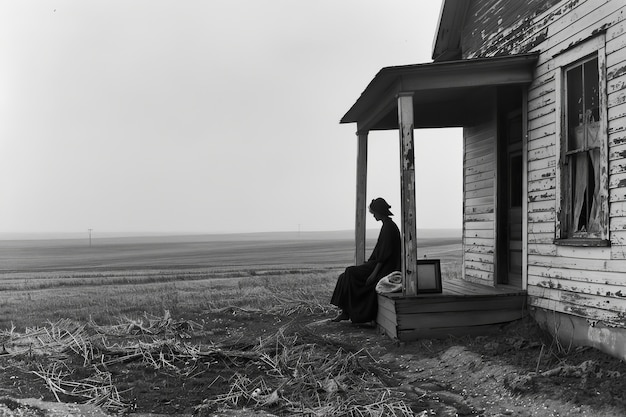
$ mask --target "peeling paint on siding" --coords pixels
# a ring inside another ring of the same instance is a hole
[[[608,89],[608,93],[611,94],[619,91],[623,89],[626,89],[626,81],[619,81],[611,85],[609,82]]]
[[[626,4],[622,5],[619,0],[469,0],[470,4],[461,40],[463,58],[491,57],[538,51],[540,55],[534,79],[528,90],[527,187],[527,210],[528,302],[531,307],[551,309],[583,321],[583,332],[587,332],[586,323],[590,326],[588,339],[611,345],[614,328],[626,329],[626,281],[622,282],[620,274],[626,274],[626,250],[620,248],[626,241],[626,36]],[[608,148],[609,163],[604,169],[606,181],[609,185],[610,247],[569,247],[554,244],[554,236],[559,234],[555,208],[560,197],[558,188],[560,169],[557,165],[562,129],[559,124],[558,103],[562,104],[559,87],[563,88],[562,80],[557,78],[558,57],[599,33],[606,33],[606,88]],[[497,220],[491,209],[490,222],[486,216],[484,194],[476,192],[487,188],[488,165],[474,157],[471,164],[465,166],[464,173],[473,175],[469,183],[479,185],[465,191],[471,198],[464,212],[466,262],[465,275],[469,281],[483,282],[492,277],[494,245],[486,244]]]
[[[560,1],[558,0],[529,0],[521,2],[512,2],[504,0],[482,0],[472,2],[468,14],[473,18],[467,21],[462,38],[462,50],[465,58],[487,57],[522,53],[529,52],[545,41],[548,37],[548,25],[562,14],[566,12],[567,8],[574,8],[578,0],[571,1],[549,14],[544,16],[547,11]],[[475,36],[480,32],[480,40]]]
[[[619,67],[607,73],[607,79],[610,80],[611,80],[620,76],[626,74],[626,65]]]

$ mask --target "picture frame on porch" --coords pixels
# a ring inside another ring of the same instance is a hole
[[[438,259],[421,259],[417,261],[417,293],[441,293],[442,291],[441,271],[440,260]]]

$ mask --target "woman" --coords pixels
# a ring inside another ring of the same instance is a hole
[[[382,225],[376,245],[368,261],[361,265],[348,267],[339,277],[330,303],[342,309],[340,314],[330,321],[337,322],[350,319],[353,323],[360,323],[369,322],[376,319],[377,311],[377,296],[375,288],[379,280],[392,272],[401,270],[401,242],[400,233],[397,226],[390,218],[393,214],[388,210],[391,206],[382,198],[378,198],[371,201],[369,209],[377,221],[382,221]]]

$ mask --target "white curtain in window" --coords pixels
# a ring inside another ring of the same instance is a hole
[[[587,213],[582,213],[586,193],[589,187],[589,182],[588,178],[590,166],[593,170],[594,184],[593,196],[588,199],[588,205],[589,215],[586,227],[586,233],[600,233],[600,201],[599,197],[600,193],[600,144],[599,139],[600,123],[589,120],[575,128],[575,137],[577,149],[586,149],[590,151],[576,154],[574,158],[575,169],[574,196],[574,218],[573,228],[578,232],[583,230],[577,230],[580,223],[581,215],[587,215]]]

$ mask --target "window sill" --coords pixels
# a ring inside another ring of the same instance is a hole
[[[562,246],[590,247],[610,247],[610,241],[605,239],[593,238],[572,238],[570,239],[555,239],[554,244]]]

